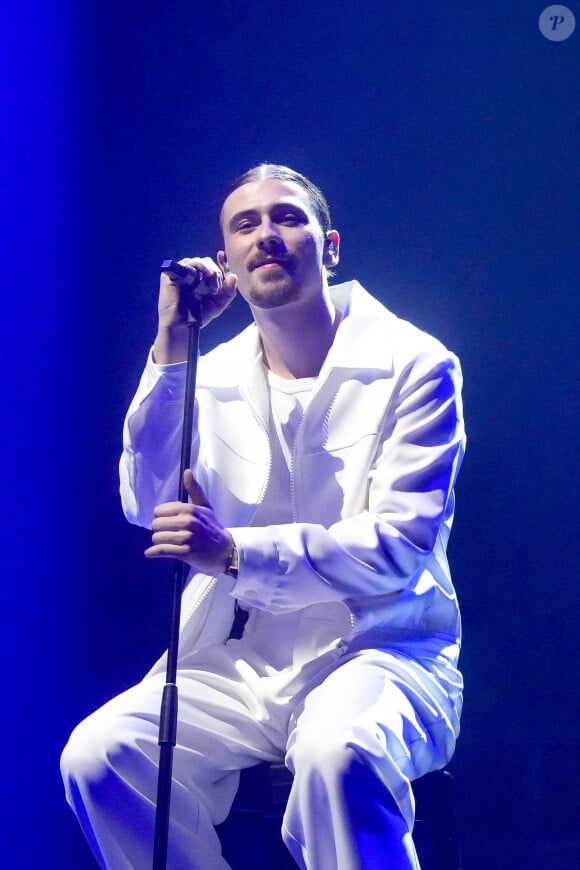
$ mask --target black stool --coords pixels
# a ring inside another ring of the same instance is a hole
[[[288,798],[292,781],[292,774],[284,765],[264,763],[242,771],[239,789],[228,819],[217,828],[225,858],[234,870],[296,870],[296,865],[284,845],[280,833],[281,822]],[[416,805],[416,821],[413,836],[422,870],[461,870],[454,804],[452,775],[446,770],[431,772],[413,783]]]

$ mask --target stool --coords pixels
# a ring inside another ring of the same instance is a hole
[[[280,828],[292,782],[292,773],[282,764],[262,763],[242,771],[239,788],[228,819],[217,828],[225,858],[234,870],[296,870],[296,865],[283,843]],[[416,819],[413,837],[422,870],[460,870],[461,865],[458,842],[453,793],[453,778],[449,771],[441,770],[427,774],[413,783],[416,805]]]

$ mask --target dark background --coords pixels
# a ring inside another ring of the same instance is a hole
[[[80,870],[94,866],[62,794],[58,755],[76,721],[141,676],[167,642],[169,580],[166,572],[141,558],[148,534],[125,524],[118,501],[117,467],[123,418],[154,334],[158,264],[164,257],[214,253],[220,243],[215,216],[225,187],[236,174],[264,159],[288,164],[312,177],[327,194],[344,246],[337,281],[356,277],[391,309],[436,335],[460,355],[464,369],[468,451],[457,490],[458,509],[449,555],[463,609],[466,695],[462,737],[452,764],[465,869],[514,867],[538,870],[576,866],[579,859],[577,762],[578,412],[580,5],[571,2],[579,27],[568,40],[553,43],[540,34],[538,17],[547,4],[515,1],[316,3],[89,2],[77,4],[3,0],[0,35],[3,64],[1,161],[2,241],[2,542],[1,603],[4,658],[2,867]],[[240,303],[202,336],[206,347],[233,333],[248,317]]]

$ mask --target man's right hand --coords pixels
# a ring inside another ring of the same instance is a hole
[[[185,295],[167,273],[162,273],[160,281],[158,312],[158,330],[153,349],[153,356],[156,363],[167,364],[182,362],[187,359],[188,341],[188,305]],[[194,267],[205,275],[203,282],[195,289],[200,299],[202,326],[205,326],[218,316],[232,303],[237,291],[237,275],[230,273],[225,275],[217,264],[210,258],[185,258],[179,261],[181,264]]]

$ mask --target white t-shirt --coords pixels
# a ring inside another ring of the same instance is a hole
[[[317,378],[313,377],[291,380],[285,379],[267,370],[270,399],[269,432],[270,430],[271,468],[267,490],[254,518],[253,525],[259,526],[280,524],[293,522],[291,503],[290,477],[293,460],[293,448],[298,429],[309,402]]]

